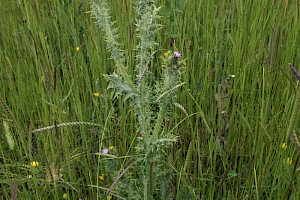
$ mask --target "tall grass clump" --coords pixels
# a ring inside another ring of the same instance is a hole
[[[114,90],[116,98],[121,97],[125,100],[128,100],[133,108],[136,118],[136,133],[137,139],[135,146],[135,151],[136,155],[129,165],[132,169],[127,168],[123,171],[131,170],[127,173],[120,173],[120,175],[114,177],[115,181],[107,192],[108,196],[113,188],[118,195],[128,198],[135,199],[167,199],[171,198],[170,192],[172,173],[164,160],[165,153],[165,149],[173,144],[176,140],[176,136],[171,132],[164,128],[164,122],[170,114],[170,109],[176,102],[176,90],[184,84],[180,81],[181,71],[184,63],[179,52],[171,50],[165,53],[161,63],[154,63],[161,65],[162,74],[160,78],[151,72],[151,66],[153,66],[154,56],[157,52],[158,45],[155,41],[155,37],[159,32],[161,25],[156,22],[159,18],[158,12],[160,8],[155,6],[155,0],[139,0],[135,6],[136,12],[136,37],[138,41],[135,51],[135,62],[130,64],[134,65],[134,74],[130,74],[126,66],[125,54],[121,47],[122,46],[118,41],[118,30],[113,27],[114,23],[111,18],[108,8],[108,4],[104,1],[94,2],[91,3],[92,11],[92,15],[95,19],[97,24],[105,33],[105,39],[107,43],[107,48],[115,65],[115,71],[111,74],[103,75],[108,83],[108,89]],[[133,177],[131,173],[136,173],[137,175]],[[123,180],[121,176],[126,176]]]
[[[286,141],[289,137],[292,140],[296,147],[296,150],[298,154],[297,161],[298,162],[300,154],[300,144],[297,135],[294,130],[296,126],[297,120],[299,114],[300,108],[300,89],[298,84],[297,83],[296,89],[296,98],[292,112],[289,125],[288,124],[288,128],[286,136]],[[298,71],[294,68],[292,64],[289,64],[291,70],[297,79],[297,82],[299,82],[300,80],[300,75]],[[296,164],[295,166],[297,166],[297,162]]]
[[[284,199],[290,199],[292,194],[293,186],[295,183],[297,179],[296,180],[297,171],[299,171],[298,165],[300,154],[300,144],[296,133],[295,132],[296,125],[297,123],[297,119],[299,115],[300,107],[300,90],[299,86],[300,76],[299,72],[296,70],[292,64],[288,64],[292,72],[295,76],[297,80],[298,84],[296,86],[296,97],[292,111],[289,124],[288,127],[286,137],[286,143],[290,137],[291,140],[295,146],[296,147],[297,157],[292,173],[293,177],[290,181],[290,182],[284,196]]]

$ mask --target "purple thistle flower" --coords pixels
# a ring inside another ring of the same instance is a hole
[[[108,154],[109,153],[109,149],[107,148],[105,148],[102,150],[102,154]]]
[[[176,51],[174,53],[174,57],[177,58],[181,57],[181,53],[180,53]]]

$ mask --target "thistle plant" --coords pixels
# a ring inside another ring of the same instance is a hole
[[[126,182],[127,188],[123,185],[120,176],[115,178],[118,182],[115,181],[106,194],[108,195],[116,183],[115,191],[132,199],[135,198],[152,199],[155,194],[156,199],[159,195],[162,199],[168,199],[167,189],[162,189],[168,185],[167,180],[171,180],[168,178],[163,184],[157,178],[158,175],[169,177],[171,173],[163,167],[163,162],[164,150],[175,142],[177,137],[170,132],[165,132],[163,126],[165,120],[169,114],[172,105],[179,105],[176,101],[176,90],[184,84],[180,80],[181,69],[184,63],[179,52],[174,52],[170,51],[164,54],[161,65],[162,73],[162,77],[156,78],[156,82],[152,84],[149,79],[150,69],[151,64],[158,45],[154,39],[155,35],[159,32],[161,25],[157,23],[158,15],[160,8],[155,6],[155,0],[139,0],[136,5],[136,36],[138,40],[135,53],[136,57],[136,64],[134,68],[135,75],[130,75],[125,65],[124,51],[120,49],[121,45],[117,42],[118,38],[117,28],[112,28],[114,24],[111,19],[106,1],[104,0],[97,2],[91,2],[92,15],[99,27],[104,31],[107,44],[107,48],[115,65],[115,71],[111,74],[104,76],[108,83],[108,89],[114,89],[116,97],[122,96],[124,100],[128,100],[134,109],[135,115],[137,119],[136,126],[136,131],[140,134],[136,146],[136,154],[140,156],[128,166],[133,169],[138,167],[139,177],[131,177],[132,189],[127,177]],[[131,176],[131,173],[120,173],[123,176]],[[136,187],[134,194],[130,192]],[[126,171],[130,170],[127,166]]]

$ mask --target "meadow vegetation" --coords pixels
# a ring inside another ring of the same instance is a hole
[[[0,198],[5,199],[201,199],[300,199],[300,179],[299,175],[300,137],[299,121],[300,99],[299,75],[300,55],[300,5],[299,1],[239,0],[234,1],[204,0],[118,0],[112,1],[96,0],[92,2],[83,0],[24,1],[1,1],[0,12],[1,19],[0,28]]]

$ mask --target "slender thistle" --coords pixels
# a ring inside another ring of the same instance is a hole
[[[134,68],[136,77],[129,75],[124,65],[125,61],[123,51],[118,47],[122,46],[116,42],[118,38],[117,29],[113,27],[113,23],[109,14],[106,1],[103,0],[99,3],[91,2],[92,11],[92,15],[95,19],[97,25],[104,31],[108,49],[112,58],[115,62],[116,71],[109,75],[104,75],[108,83],[108,89],[113,89],[115,92],[115,96],[123,96],[125,100],[128,100],[134,109],[137,120],[136,129],[140,136],[135,149],[137,155],[142,155],[137,158],[138,163],[132,168],[139,168],[141,173],[140,177],[135,181],[142,180],[141,184],[140,193],[145,199],[151,199],[157,190],[154,185],[156,178],[152,175],[160,172],[160,159],[164,154],[164,149],[176,142],[176,136],[169,133],[165,133],[163,127],[164,121],[169,115],[170,108],[175,105],[186,110],[176,102],[176,90],[184,84],[180,81],[182,68],[185,62],[181,60],[181,55],[178,51],[173,52],[169,51],[167,56],[162,59],[162,77],[156,79],[156,83],[150,82],[149,77],[154,56],[158,45],[154,39],[162,26],[156,22],[160,17],[158,14],[160,8],[155,6],[155,0],[139,0],[136,5],[136,35],[138,42],[136,49],[136,64]],[[118,183],[120,182],[117,176]]]

